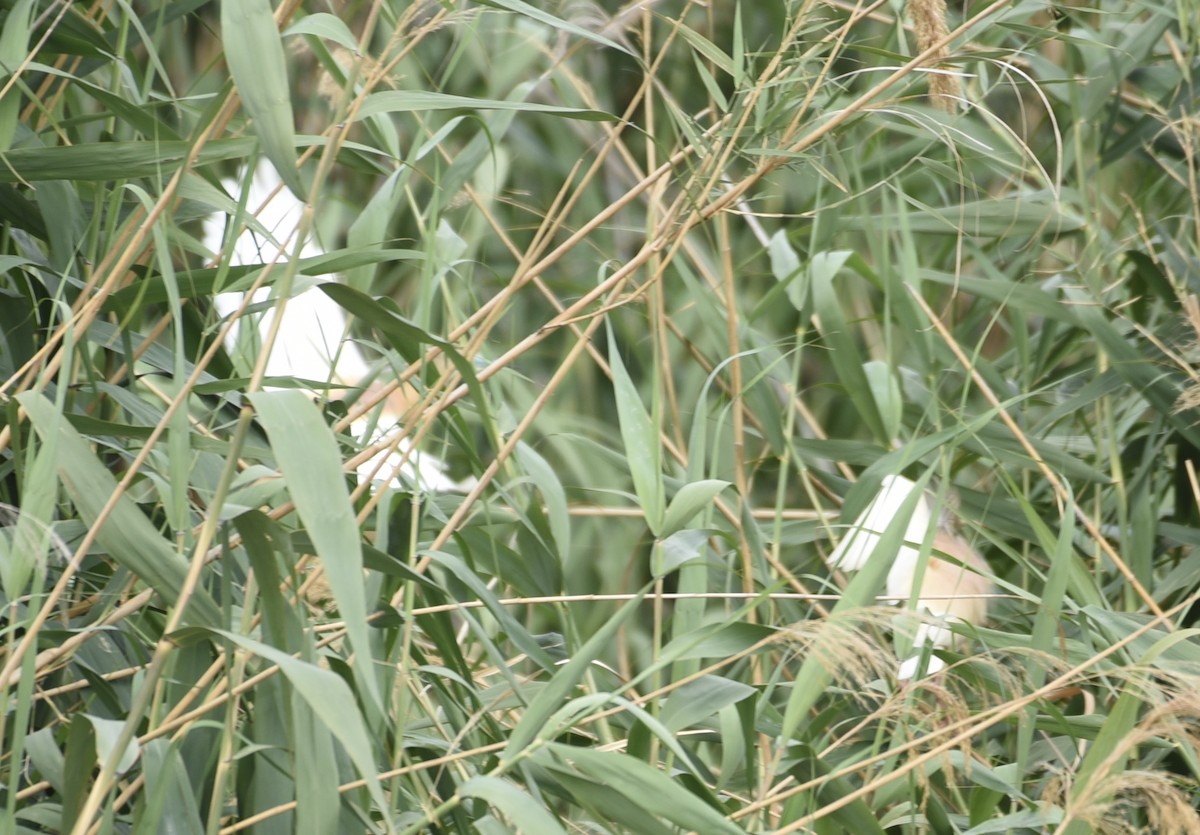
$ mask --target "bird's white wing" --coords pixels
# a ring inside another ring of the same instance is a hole
[[[354,385],[368,376],[370,369],[358,346],[347,338],[349,331],[346,317],[341,308],[316,287],[304,288],[298,283],[300,291],[290,298],[266,367],[267,377],[281,377]],[[254,214],[258,223],[270,233],[272,240],[246,229],[234,240],[231,263],[236,266],[271,262],[288,258],[305,207],[282,183],[271,164],[263,158],[255,169],[246,200],[247,211]],[[241,354],[247,365],[252,366],[257,359],[260,340],[243,337],[239,321],[227,334],[227,349],[234,355]],[[224,225],[223,215],[209,215],[203,221],[203,241],[212,252],[221,248]],[[243,303],[244,293],[221,293],[215,297],[216,308],[224,316],[229,316]],[[259,334],[264,337],[271,327],[277,308],[272,307],[245,318],[256,323]],[[306,258],[324,254],[322,249],[313,239],[304,241],[300,256]],[[238,194],[243,179],[239,178],[222,180],[223,185],[231,194]],[[269,289],[261,288],[253,295],[253,305],[269,301]]]
[[[357,344],[349,340],[349,325],[344,310],[317,287],[297,284],[297,292],[289,298],[266,368],[266,376],[326,382],[352,387],[365,384],[372,371]],[[258,224],[270,233],[270,238],[244,229],[233,242],[232,265],[268,263],[289,258],[305,206],[283,184],[271,164],[263,158],[256,167],[246,197],[247,211],[255,214]],[[438,457],[414,451],[408,454],[408,441],[404,441],[397,452],[381,451],[358,466],[359,476],[401,487],[413,482],[424,491],[467,491],[475,485],[476,480],[452,481]],[[259,288],[251,300],[254,305],[261,304],[266,308],[241,318],[226,335],[226,349],[246,367],[253,367],[279,307],[270,303],[269,288]],[[384,408],[384,426],[371,430],[366,417],[353,422],[351,430],[364,444],[382,441],[397,416]],[[221,249],[225,226],[225,216],[214,213],[203,220],[203,240],[213,253]],[[243,305],[245,293],[233,292],[217,294],[214,305],[221,316],[228,317]],[[325,254],[316,240],[305,240],[300,256],[306,258]],[[226,179],[222,183],[231,195],[238,195],[245,177],[243,171],[236,180]],[[241,321],[252,325],[243,331]]]
[[[888,475],[882,481],[880,491],[854,523],[827,559],[829,567],[844,571],[857,571],[865,566],[878,545],[882,534],[900,511],[902,504],[916,487],[915,483],[901,476]],[[922,543],[934,521],[929,502],[922,496],[915,506],[906,526],[905,543]],[[911,581],[907,588],[893,588],[892,575],[898,574],[895,566],[908,567],[907,573],[910,579],[920,552],[910,544],[903,544],[898,552],[893,569],[889,574],[888,594],[898,596],[907,596],[911,590]]]

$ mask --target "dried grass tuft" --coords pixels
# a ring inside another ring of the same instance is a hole
[[[922,53],[949,35],[947,20],[947,8],[944,0],[910,0],[908,5],[909,15],[915,31],[918,52]],[[961,86],[958,76],[942,71],[928,72],[930,101],[936,107],[948,113],[956,112],[961,94]],[[930,66],[935,66],[948,60],[950,53],[948,45],[942,45],[929,59]]]
[[[888,629],[895,610],[880,607],[856,609],[794,624],[782,633],[786,642],[800,646],[800,652],[815,654],[838,685],[851,689],[874,680],[894,676],[897,660],[890,647],[883,644],[878,636],[881,631]]]
[[[1126,768],[1125,764],[1137,748],[1153,740],[1171,739],[1195,752],[1200,742],[1200,699],[1195,694],[1195,676],[1160,676],[1161,696],[1167,700],[1150,712],[1097,767],[1094,777],[1086,785],[1072,788],[1068,780],[1060,780],[1047,789],[1058,794],[1057,802],[1068,809],[1072,819],[1083,821],[1105,835],[1122,835],[1135,832],[1178,833],[1182,835],[1200,835],[1200,821],[1192,805],[1192,796],[1196,789],[1196,781],[1167,771]],[[1130,679],[1132,685],[1146,680],[1142,669],[1142,677]]]

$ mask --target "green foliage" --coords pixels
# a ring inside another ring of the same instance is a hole
[[[0,2],[0,832],[814,832],[1195,831],[1200,774],[1198,680],[1200,227],[1197,13],[1188,3],[951,4],[949,57],[937,66],[912,61],[930,42],[887,4],[780,2],[349,2],[280,2]],[[962,625],[946,671],[912,683],[896,682],[895,610],[873,604],[904,526],[891,525],[873,562],[846,586],[820,560],[888,473],[955,491],[951,512],[991,566],[999,592],[986,626]],[[356,388],[270,377],[227,353],[216,293],[272,288],[259,311],[317,283],[348,314],[375,376]],[[356,469],[389,442],[403,455],[439,456],[465,489],[441,492],[361,483]],[[294,237],[222,183],[266,158],[306,206]],[[958,75],[962,95],[952,113],[926,94],[931,71]],[[232,242],[245,228],[276,245],[255,265],[234,262]],[[401,420],[383,443],[355,420],[381,421],[386,401]],[[225,218],[225,246],[209,252],[200,221]]]

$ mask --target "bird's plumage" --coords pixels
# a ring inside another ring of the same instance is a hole
[[[310,281],[298,276],[301,281],[287,302],[276,339],[266,360],[265,377],[307,381],[333,389],[367,385],[373,370],[356,342],[350,338],[348,319],[340,306]],[[250,265],[287,259],[305,207],[283,184],[271,164],[263,158],[255,168],[245,196],[246,210],[255,217],[256,226],[269,232],[268,238],[243,228],[227,245],[232,246],[231,264]],[[402,438],[396,451],[384,450],[357,466],[359,476],[405,488],[409,483],[430,491],[465,491],[475,486],[474,478],[456,482],[447,475],[445,465],[433,455],[409,450],[409,441]],[[245,372],[254,367],[279,307],[267,287],[256,290],[249,311],[227,331],[226,349]],[[350,430],[365,443],[375,444],[386,439],[403,411],[385,401],[379,425],[373,428],[366,415],[353,423]],[[204,244],[215,253],[222,248],[226,222],[225,215],[213,214],[203,220]],[[243,306],[244,292],[228,292],[215,295],[215,306],[220,316],[229,317]],[[310,239],[303,242],[299,256],[307,258],[325,254],[318,241]],[[247,174],[241,171],[237,179],[224,179],[221,185],[238,198]]]
[[[980,626],[987,618],[987,596],[993,589],[988,566],[982,557],[954,528],[949,518],[937,513],[930,495],[922,491],[906,524],[904,539],[889,570],[886,583],[887,595],[901,605],[913,602],[915,611],[929,616],[932,622],[921,623],[914,637],[919,656],[907,660],[901,665],[899,678],[911,678],[916,674],[922,647],[927,643],[938,649],[954,645],[954,635],[948,624],[962,621]],[[856,572],[865,566],[879,544],[881,536],[917,485],[904,477],[888,475],[882,481],[880,490],[826,560],[831,569]],[[921,549],[932,528],[932,543],[922,571]],[[944,665],[936,656],[929,659],[928,672],[935,672]]]

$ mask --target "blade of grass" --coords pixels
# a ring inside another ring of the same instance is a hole
[[[266,155],[283,181],[299,200],[305,200],[306,191],[300,179],[297,164],[295,126],[291,97],[291,90],[280,32],[275,21],[270,0],[243,0],[237,2],[221,4],[221,25],[226,61],[243,103],[253,122],[253,128]]]
[[[649,528],[657,536],[662,532],[665,515],[665,501],[662,471],[662,448],[658,441],[658,433],[642,402],[639,394],[627,372],[610,329],[609,334],[609,362],[612,372],[621,436],[624,443],[626,457],[636,492]]]
[[[354,671],[376,723],[383,719],[383,701],[373,663],[373,652],[366,625],[367,612],[363,581],[363,561],[360,536],[335,439],[311,400],[300,391],[255,392],[250,397],[269,440],[297,511],[313,543],[340,613],[345,620],[350,642],[360,659]]]

